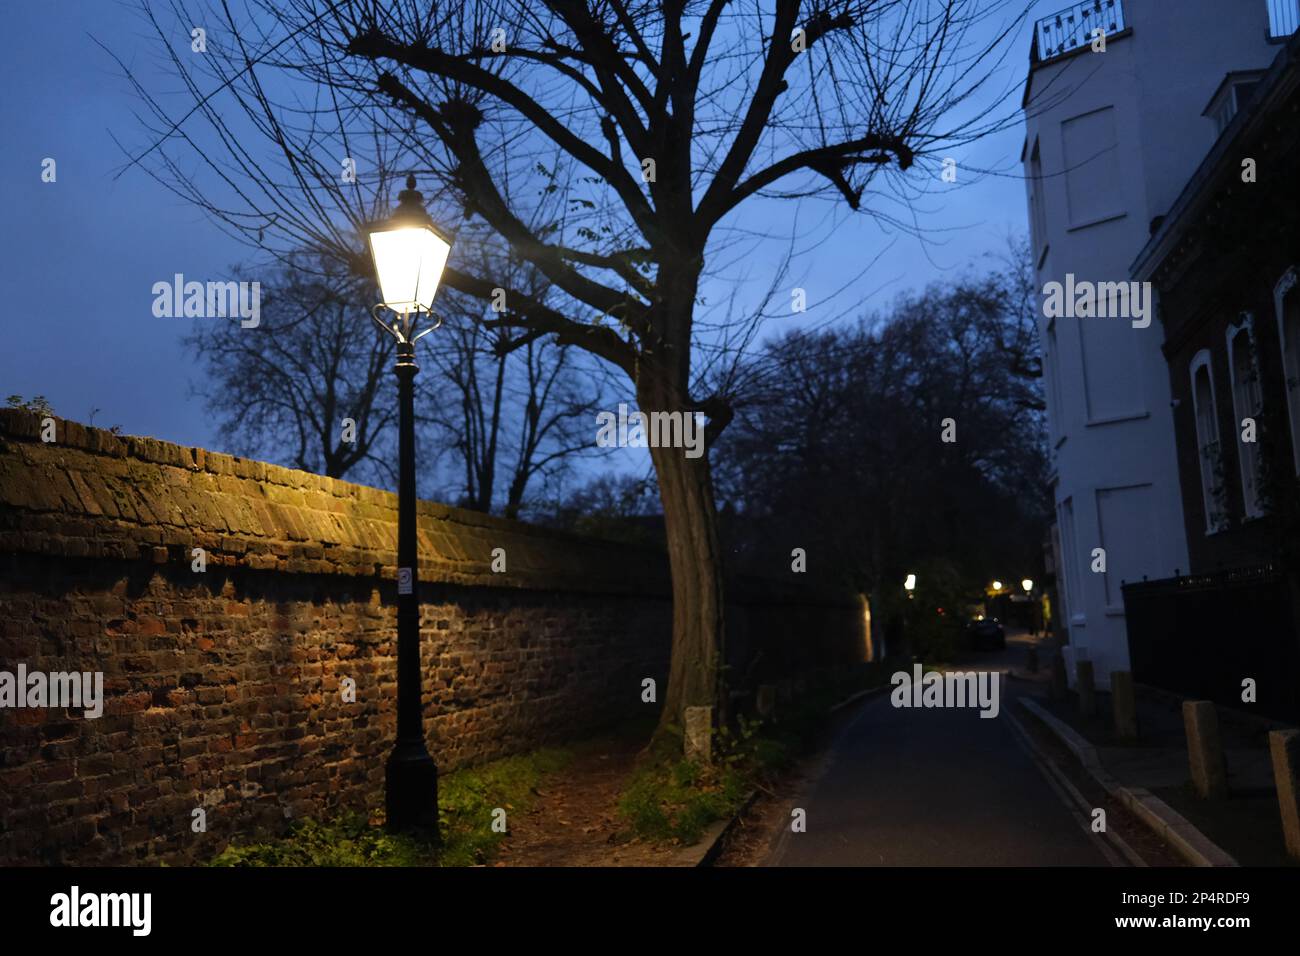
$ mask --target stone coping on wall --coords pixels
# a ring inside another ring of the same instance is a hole
[[[41,441],[42,416],[22,409],[0,409],[0,551],[76,557],[139,560],[190,567],[194,547],[204,549],[208,566],[300,573],[395,578],[397,497],[394,493],[272,464],[143,437],[125,436],[55,417],[55,441]],[[666,556],[661,550],[557,531],[422,500],[416,505],[421,581],[478,586],[667,596],[671,593]],[[754,602],[841,603],[852,597],[822,588],[802,574],[803,580],[733,579],[730,597]],[[492,572],[493,550],[505,550],[506,572]]]

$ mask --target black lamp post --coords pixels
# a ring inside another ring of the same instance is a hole
[[[393,217],[368,229],[369,242],[383,301],[371,310],[373,321],[396,340],[399,411],[399,488],[397,596],[398,649],[397,738],[386,765],[386,816],[390,830],[418,829],[438,837],[437,768],[426,746],[422,715],[416,515],[413,378],[418,371],[413,343],[442,324],[440,320],[417,333],[420,316],[433,317],[430,307],[450,250],[450,241],[434,229],[412,175],[408,177]],[[380,309],[391,314],[391,321],[380,318]]]

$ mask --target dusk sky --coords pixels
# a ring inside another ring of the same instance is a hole
[[[176,80],[160,71],[157,45],[132,2],[53,0],[49,3],[10,6],[0,45],[5,95],[0,105],[0,121],[7,134],[0,169],[7,184],[0,293],[6,301],[4,347],[0,352],[0,387],[5,395],[45,395],[58,415],[134,434],[221,449],[201,399],[192,393],[203,373],[181,343],[192,323],[215,320],[154,317],[151,286],[178,273],[199,281],[232,279],[232,267],[249,260],[251,252],[220,232],[199,210],[167,192],[139,168],[127,169],[119,141],[134,147],[149,140],[135,114],[141,107],[119,68],[99,44],[112,50],[158,92],[175,93]],[[1026,231],[1024,189],[1018,160],[1024,133],[1020,123],[958,152],[959,182],[922,200],[914,214],[929,238],[887,233],[867,217],[841,218],[833,238],[793,267],[814,305],[819,290],[836,288],[878,254],[881,258],[832,311],[856,315],[883,308],[899,293],[989,263],[984,254],[1004,250],[1007,236]],[[1018,113],[1033,14],[1020,27],[982,105],[1008,117]],[[57,182],[42,183],[42,161],[49,157],[57,162]],[[787,321],[818,321],[829,315],[814,309]],[[774,208],[774,215],[790,215],[791,203]],[[178,32],[176,42],[188,46],[189,37]],[[976,169],[997,170],[998,174],[977,176]],[[755,284],[764,279],[760,261]]]

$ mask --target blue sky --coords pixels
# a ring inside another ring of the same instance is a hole
[[[156,70],[157,51],[131,4],[107,0],[50,0],[41,4],[11,4],[0,40],[4,96],[0,103],[0,126],[6,133],[0,164],[5,190],[0,286],[4,309],[0,394],[45,395],[60,415],[137,434],[221,449],[201,400],[191,392],[202,374],[180,342],[194,320],[153,316],[151,285],[179,273],[201,279],[226,278],[250,253],[211,224],[199,210],[174,197],[137,168],[115,179],[125,160],[113,137],[134,145],[142,140],[137,101],[117,67],[95,40],[111,48],[156,89],[172,92],[176,83]],[[836,307],[859,313],[885,307],[897,294],[982,264],[984,254],[1003,250],[1008,233],[1025,232],[1025,201],[1018,160],[1023,134],[1018,124],[954,155],[960,165],[957,185],[924,201],[917,215],[930,238],[883,234],[879,226],[863,217],[843,221],[832,239],[798,264],[795,272],[810,290],[837,287],[879,255],[869,272]],[[1005,115],[1017,109],[1027,61],[1029,26],[1025,23],[993,88],[1010,96],[996,106]],[[41,182],[42,160],[57,161],[57,182]],[[999,169],[1006,174],[977,177],[971,169]]]

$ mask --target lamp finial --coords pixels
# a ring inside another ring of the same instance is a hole
[[[429,223],[429,217],[424,204],[424,197],[416,188],[416,180],[414,174],[408,174],[406,181],[406,189],[398,193],[398,204],[393,216],[394,220],[400,220],[424,223]]]

